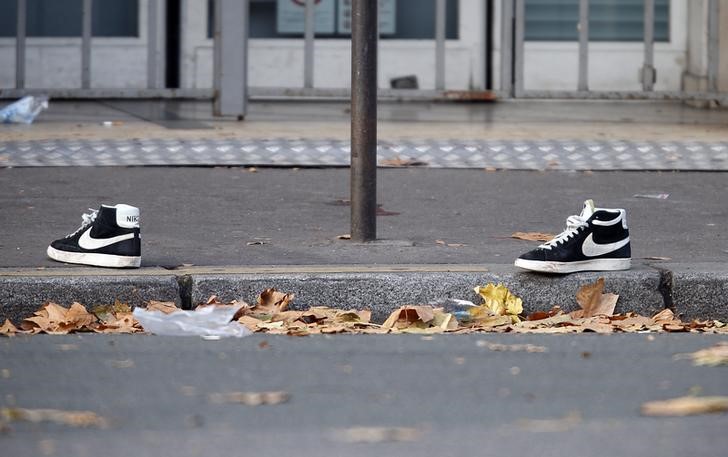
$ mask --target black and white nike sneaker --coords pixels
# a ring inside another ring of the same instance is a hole
[[[515,262],[515,266],[529,270],[550,273],[569,273],[581,271],[601,271],[626,270],[631,267],[631,249],[625,209],[611,209],[595,208],[592,200],[586,200],[581,215],[573,215],[567,218],[567,228],[553,239],[522,255]]]
[[[47,254],[50,258],[62,262],[107,267],[123,268],[128,267],[139,267],[141,263],[140,212],[138,208],[123,204],[112,206],[102,205],[99,210],[91,209],[91,213],[82,215],[83,223],[77,230],[64,238],[52,242],[47,250]]]

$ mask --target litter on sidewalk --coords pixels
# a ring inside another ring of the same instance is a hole
[[[193,311],[187,311],[179,310],[169,313],[156,310],[149,310],[141,308],[134,309],[133,315],[146,331],[157,335],[170,336],[199,336],[206,337],[210,336],[223,337],[242,337],[253,333],[241,324],[231,320],[239,309],[231,306],[212,306],[199,307]]]
[[[10,124],[31,124],[42,110],[47,109],[49,105],[47,96],[27,96],[5,107],[0,110],[0,122]]]

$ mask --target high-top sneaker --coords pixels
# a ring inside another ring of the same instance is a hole
[[[47,251],[48,257],[61,262],[98,266],[122,268],[127,267],[139,267],[141,262],[140,213],[139,209],[129,205],[119,204],[114,206],[102,205],[99,210],[91,210],[91,213],[82,215],[83,223],[77,230],[64,238],[52,242]]]
[[[595,208],[592,200],[587,200],[580,215],[573,215],[567,218],[567,228],[553,239],[522,255],[514,262],[517,267],[540,272],[553,273],[568,273],[580,271],[604,271],[629,269],[631,265],[631,249],[625,209],[611,209]]]

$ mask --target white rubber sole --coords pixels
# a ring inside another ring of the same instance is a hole
[[[61,262],[115,268],[136,268],[140,267],[141,261],[141,256],[120,256],[107,254],[89,253],[82,253],[61,251],[49,246],[47,250],[47,254],[50,258]]]
[[[581,261],[569,262],[539,261],[520,259],[515,260],[515,266],[528,270],[547,273],[570,273],[584,271],[612,271],[627,270],[631,268],[631,259],[597,259]]]

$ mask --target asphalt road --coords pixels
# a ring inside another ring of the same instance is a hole
[[[345,336],[297,338],[257,335],[239,340],[205,341],[195,337],[113,336],[18,337],[0,340],[0,406],[94,411],[110,421],[107,429],[80,429],[55,424],[14,422],[0,436],[2,455],[18,457],[42,455],[73,456],[283,456],[368,455],[391,456],[668,456],[723,457],[728,444],[728,414],[673,418],[642,417],[639,411],[643,402],[693,394],[726,396],[728,367],[697,367],[675,355],[708,347],[727,338],[685,334],[605,336],[472,335],[468,336]],[[291,394],[289,402],[273,406],[249,406],[211,401],[210,393],[282,390]],[[546,347],[546,353],[493,351],[477,341],[508,344],[532,344]],[[351,431],[350,427],[404,427],[412,430],[381,433]]]
[[[208,265],[412,264],[512,264],[514,258],[538,244],[508,238],[515,231],[561,232],[568,216],[579,212],[584,199],[593,198],[599,206],[627,208],[631,231],[633,256],[637,264],[645,257],[669,257],[675,262],[725,262],[728,258],[728,240],[726,236],[728,188],[724,174],[705,172],[658,173],[654,172],[607,172],[591,173],[418,169],[388,169],[379,171],[378,200],[384,211],[377,219],[380,244],[358,245],[335,237],[349,232],[349,169],[259,169],[255,174],[240,168],[92,168],[82,168],[0,169],[0,267],[61,267],[45,256],[48,243],[73,231],[80,225],[82,212],[101,204],[128,203],[142,208],[143,266]],[[647,194],[670,194],[667,200],[634,197]]]

